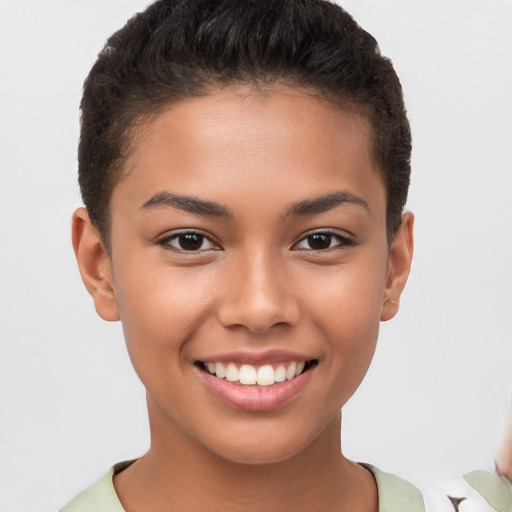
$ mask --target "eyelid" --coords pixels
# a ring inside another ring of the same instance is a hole
[[[326,252],[331,250],[348,248],[355,245],[355,241],[350,235],[339,233],[341,232],[328,228],[320,228],[305,233],[292,245],[292,250],[304,251],[313,252]],[[331,236],[338,239],[339,243],[331,247],[324,249],[309,249],[299,248],[295,249],[299,244],[315,234],[323,234]]]
[[[166,233],[156,240],[156,244],[165,248],[176,251],[176,252],[189,254],[196,253],[198,254],[213,250],[220,250],[220,244],[214,240],[214,238],[209,234],[199,229],[193,228],[180,228]],[[207,249],[189,250],[179,248],[172,246],[169,242],[172,240],[176,239],[181,235],[185,235],[187,234],[195,234],[203,237],[211,243],[213,247]]]

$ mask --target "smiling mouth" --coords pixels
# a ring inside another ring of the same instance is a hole
[[[291,361],[284,363],[258,365],[215,362],[208,362],[198,361],[196,364],[201,370],[220,379],[225,379],[226,381],[244,386],[258,386],[267,387],[279,383],[292,380],[302,374],[315,367],[319,362],[315,359],[307,361]]]

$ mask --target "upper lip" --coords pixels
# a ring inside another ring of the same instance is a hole
[[[285,362],[289,361],[304,362],[315,359],[314,357],[301,353],[279,349],[271,349],[273,350],[257,351],[236,351],[209,355],[207,356],[198,358],[197,360],[206,363],[214,363],[218,362],[225,363],[234,362],[234,363],[258,365],[272,363]]]

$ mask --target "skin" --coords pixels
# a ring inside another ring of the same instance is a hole
[[[407,213],[390,246],[386,236],[386,191],[371,157],[368,122],[358,114],[345,112],[318,98],[280,86],[264,93],[246,88],[216,90],[209,96],[179,101],[160,114],[134,139],[125,177],[116,185],[111,200],[111,254],[106,251],[84,208],[76,211],[73,218],[73,242],[82,276],[101,318],[122,321],[128,350],[136,372],[146,387],[152,439],[149,452],[114,478],[116,491],[127,512],[145,510],[275,510],[291,507],[295,510],[377,511],[377,488],[370,473],[343,457],[340,443],[341,409],[363,379],[374,353],[380,322],[394,317],[409,272],[412,255],[412,215]],[[270,350],[287,350],[317,361],[303,389],[285,405],[266,411],[247,411],[232,407],[212,395],[196,362],[220,357],[225,353],[263,354]],[[215,204],[218,212],[194,213],[179,207],[163,193],[190,197]],[[198,250],[182,251],[183,239],[172,235],[193,230],[205,235]],[[312,233],[325,233],[319,245],[313,247]],[[323,211],[299,207],[309,201]],[[330,203],[318,199],[337,197]]]

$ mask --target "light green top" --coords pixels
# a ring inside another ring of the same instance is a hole
[[[465,475],[464,478],[468,484],[482,496],[484,497],[488,504],[498,512],[512,512],[512,483],[506,478],[482,471],[475,471]]]
[[[59,512],[125,512],[117,496],[113,483],[113,476],[129,466],[134,461],[125,461],[115,465],[107,471],[101,479],[78,495]]]
[[[379,503],[379,512],[425,512],[421,492],[415,487],[397,476],[383,472],[368,464],[363,464],[374,476],[378,487]],[[70,503],[59,512],[125,512],[116,494],[113,483],[113,476],[127,467],[132,461],[127,461],[115,465],[97,482],[74,498]]]
[[[425,508],[423,496],[419,489],[402,479],[392,474],[386,473],[368,464],[363,464],[373,475],[377,484],[379,500],[379,512],[437,512]],[[125,512],[117,496],[113,483],[113,476],[129,466],[132,461],[127,461],[115,465],[97,482],[81,493],[59,512]],[[512,483],[504,477],[500,477],[483,471],[475,471],[464,476],[466,482],[491,508],[489,509],[499,512],[512,512]],[[471,502],[471,498],[459,498],[459,503],[466,499]],[[454,512],[458,510],[458,505],[452,504]],[[446,494],[444,499],[449,499]]]

